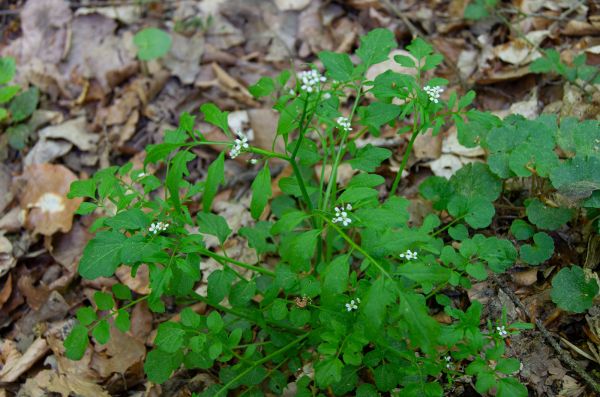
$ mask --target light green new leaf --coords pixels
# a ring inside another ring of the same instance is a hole
[[[341,82],[346,82],[352,79],[354,68],[352,62],[348,54],[342,53],[337,53],[329,51],[321,51],[318,56],[325,66],[328,76],[332,79]]]
[[[592,277],[587,278],[581,266],[572,266],[569,268],[564,268],[553,278],[551,295],[553,302],[557,304],[561,309],[577,313],[582,313],[592,306],[594,297],[598,294],[599,288],[597,281]]]
[[[155,28],[145,28],[135,34],[133,40],[138,49],[137,55],[140,60],[146,61],[162,57],[167,54],[171,47],[172,39],[168,33],[162,30]]]
[[[11,57],[0,57],[0,84],[5,84],[11,81],[15,74],[16,70],[16,66],[15,59]]]
[[[231,137],[228,121],[228,117],[229,113],[225,111],[221,111],[215,104],[211,103],[205,103],[199,108],[205,117],[205,121],[219,128],[226,134]]]
[[[248,87],[249,92],[256,98],[267,96],[271,94],[275,89],[275,85],[273,80],[269,77],[261,77],[255,84]]]
[[[363,62],[365,69],[374,64],[376,64],[387,60],[390,51],[398,45],[393,34],[389,29],[378,28],[370,31],[368,34],[360,38],[360,45],[356,52],[356,54]]]

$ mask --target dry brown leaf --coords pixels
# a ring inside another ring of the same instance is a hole
[[[42,284],[38,286],[34,286],[34,282],[30,275],[24,275],[19,278],[17,282],[17,286],[22,295],[26,298],[27,303],[31,308],[35,310],[39,310],[44,304],[47,300],[48,296],[50,295],[50,291],[48,287]]]
[[[529,63],[535,59],[541,56],[540,52],[532,48],[531,44],[538,46],[551,32],[547,30],[542,30],[540,31],[533,31],[526,34],[524,38],[518,38],[507,43],[502,44],[494,48],[494,52],[498,58],[505,62],[518,66]]]
[[[47,127],[39,131],[39,135],[40,139],[48,139],[50,138],[67,140],[83,151],[92,151],[96,150],[96,145],[99,139],[99,136],[88,131],[85,117],[79,117],[65,122],[61,124]]]
[[[12,174],[9,168],[4,164],[0,164],[0,212],[1,214],[10,203],[13,199],[13,192],[11,188],[12,182]]]
[[[134,306],[131,315],[131,327],[129,333],[140,341],[144,343],[147,339],[153,328],[153,316],[149,309],[146,301],[144,301]]]
[[[311,0],[273,0],[280,11],[289,11],[291,10],[296,11],[301,10],[305,8],[309,5],[310,1]]]
[[[4,276],[10,269],[14,268],[16,264],[16,260],[13,255],[13,247],[11,242],[7,238],[0,234],[0,277]]]
[[[520,286],[530,286],[537,282],[538,270],[534,268],[512,274],[512,278],[515,283]]]
[[[100,377],[104,379],[115,373],[123,375],[131,368],[141,363],[146,354],[146,349],[144,343],[135,338],[120,331],[112,326],[110,331],[111,335],[108,343],[101,347],[101,352],[95,351],[89,366],[98,373]]]
[[[0,373],[0,382],[14,382],[21,375],[31,368],[34,364],[46,354],[49,349],[49,347],[44,338],[37,338],[22,355],[16,350],[16,346],[13,341],[5,340],[1,349],[3,356],[6,352],[10,352],[7,360],[4,360],[4,365]]]
[[[48,250],[56,262],[57,262],[69,271],[74,271],[77,267],[78,261],[87,243],[93,236],[86,227],[82,226],[80,222],[76,222],[68,233],[57,233],[53,235],[51,244],[48,248]]]
[[[119,281],[123,283],[133,291],[139,294],[144,295],[148,295],[151,291],[149,285],[150,285],[149,274],[149,270],[147,264],[143,264],[138,267],[136,272],[136,276],[132,278],[131,271],[131,266],[120,266],[116,269],[115,274]]]
[[[354,174],[354,170],[353,170],[351,165],[347,163],[343,163],[338,166],[336,179],[338,184],[345,186],[350,180]],[[332,172],[332,164],[326,164],[323,173],[323,166],[319,164],[315,166],[315,175],[320,182],[322,172],[326,183],[330,183],[329,182]]]
[[[73,145],[69,142],[40,139],[36,143],[32,149],[28,152],[23,162],[25,166],[28,166],[53,162],[55,160],[63,156],[71,151]]]
[[[109,18],[117,20],[125,24],[132,24],[136,22],[141,18],[143,10],[142,5],[118,5],[114,4],[109,6],[87,7],[80,7],[75,11],[75,15],[85,15],[97,13]]]
[[[18,397],[45,397],[53,393],[59,394],[62,397],[68,397],[74,394],[80,397],[111,397],[101,386],[94,383],[73,375],[67,376],[62,375],[50,370],[43,370],[34,377],[27,380],[19,392]]]
[[[428,160],[437,159],[441,155],[442,147],[442,135],[438,133],[435,137],[430,132],[426,132],[428,133],[418,135],[414,142],[413,149],[413,154],[417,160]]]
[[[204,51],[204,37],[200,34],[196,34],[191,37],[187,37],[176,33],[172,33],[172,46],[167,56],[165,57],[163,62],[166,68],[168,68],[174,76],[178,77],[183,84],[192,84],[195,80],[200,70],[200,61]]]
[[[485,151],[479,146],[468,148],[460,144],[458,140],[457,131],[456,126],[452,126],[446,133],[443,139],[442,146],[442,152],[446,154],[453,154],[457,155],[461,157],[467,157],[471,158],[476,157],[480,157],[485,155]]]
[[[254,134],[252,145],[267,150],[271,150],[273,141],[275,140],[277,127],[278,115],[274,110],[267,108],[261,109],[252,109],[248,110],[249,122]],[[282,139],[276,139],[275,151],[280,153],[284,152],[284,143]]]
[[[3,286],[0,289],[0,307],[1,309],[6,302],[7,302],[11,295],[13,290],[12,287],[12,274],[10,273],[9,272],[8,276],[4,282]]]
[[[66,195],[70,188],[70,184],[78,178],[68,169],[62,165],[44,164],[30,166],[26,168],[22,178],[26,183],[21,196],[20,205],[23,210],[28,211],[25,224],[28,229],[32,229],[34,234],[51,235],[58,231],[67,232],[71,229],[74,213],[82,201],[82,198],[67,199]]]

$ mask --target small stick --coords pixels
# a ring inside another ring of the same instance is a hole
[[[564,350],[560,346],[560,345],[555,338],[539,319],[535,319],[535,324],[545,339],[554,349],[558,355],[560,360],[587,382],[590,387],[595,390],[596,393],[600,393],[600,384],[589,374]],[[498,285],[500,289],[510,297],[514,304],[522,310],[529,319],[533,318],[529,311],[512,290],[508,286],[506,283],[495,275],[491,274],[491,279]]]

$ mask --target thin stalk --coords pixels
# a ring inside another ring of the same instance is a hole
[[[269,270],[242,262],[236,260],[225,256],[220,255],[206,249],[199,249],[200,254],[213,258],[219,262],[221,261],[230,263],[240,267],[260,273],[266,275],[273,277],[275,276],[275,273]]]
[[[390,191],[390,196],[395,195],[403,172],[406,167],[413,146],[416,139],[420,132],[417,128],[413,133],[404,154],[400,168],[394,180],[392,187]]]
[[[215,397],[218,397],[227,393],[228,389],[237,382],[253,370],[258,366],[263,364],[269,361],[273,358],[282,353],[283,353],[292,348],[301,342],[311,334],[307,333],[298,338],[287,345],[263,358],[257,361],[251,366],[245,370],[235,377],[221,388],[215,395]]]

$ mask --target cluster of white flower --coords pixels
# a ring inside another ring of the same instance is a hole
[[[453,369],[452,360],[451,356],[448,355],[444,357],[444,358],[446,362],[446,368],[449,369]]]
[[[402,253],[398,256],[401,258],[408,260],[416,260],[418,259],[417,256],[418,255],[416,251],[411,251],[410,249],[405,252],[406,253]]]
[[[301,90],[311,93],[314,91],[319,91],[320,83],[326,82],[326,78],[319,73],[316,69],[312,69],[312,70],[300,72],[297,77],[301,80],[302,85],[301,86]]]
[[[504,337],[508,336],[508,332],[506,331],[505,326],[497,326],[496,329],[499,335],[503,338],[506,338]]]
[[[154,223],[153,222],[149,228],[149,232],[156,234],[160,232],[165,231],[168,229],[169,225],[168,223],[160,222],[161,221]]]
[[[350,132],[352,128],[351,129],[351,124],[349,119],[345,117],[338,117],[336,120],[336,122],[340,129],[341,129],[346,132]]]
[[[427,93],[429,97],[430,100],[435,103],[438,103],[441,94],[444,90],[444,88],[440,86],[431,87],[429,86],[425,86],[424,89]]]
[[[354,310],[358,310],[358,304],[362,303],[361,302],[360,298],[356,298],[356,300],[352,299],[350,302],[345,304],[346,308],[347,311],[350,312]]]
[[[348,226],[352,221],[348,216],[348,211],[349,211],[353,210],[351,204],[348,204],[344,207],[335,207],[336,216],[332,219],[333,224],[334,223],[342,223],[343,226]]]
[[[237,157],[240,153],[249,148],[248,139],[246,135],[240,131],[237,131],[236,134],[239,137],[234,140],[234,145],[230,151],[229,155],[233,159]]]

